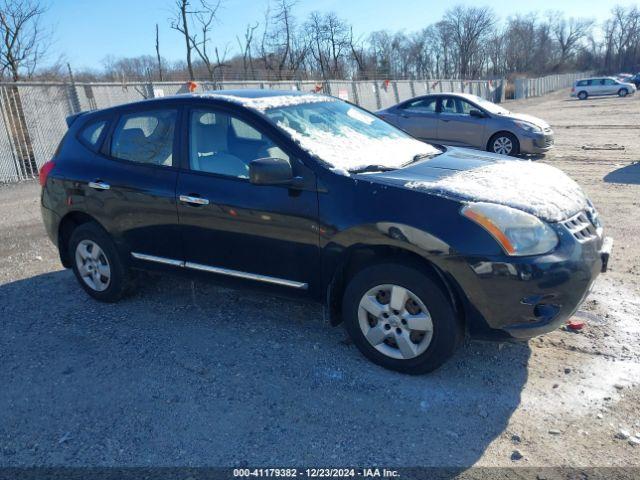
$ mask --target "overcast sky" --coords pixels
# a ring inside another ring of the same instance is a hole
[[[99,68],[105,56],[135,56],[154,53],[155,23],[160,25],[161,54],[170,61],[184,58],[184,44],[178,33],[170,29],[168,20],[171,15],[175,0],[112,0],[102,1],[52,0],[45,21],[54,28],[55,34],[49,60],[55,60],[61,55],[74,69],[89,68]],[[412,31],[417,30],[439,20],[447,9],[456,4],[478,5],[483,3],[471,1],[394,0],[299,0],[295,8],[295,16],[301,19],[314,10],[323,11],[333,11],[353,25],[356,36],[383,29]],[[569,16],[589,17],[601,21],[607,17],[613,5],[635,5],[637,0],[493,0],[484,4],[490,6],[501,19],[513,14],[527,14],[533,11],[561,10]],[[242,36],[247,23],[262,22],[268,0],[223,0],[215,33],[214,43],[222,48],[227,44],[232,50],[237,48],[236,36]]]

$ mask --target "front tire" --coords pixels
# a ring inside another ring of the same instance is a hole
[[[432,371],[439,367],[453,354],[463,333],[453,308],[440,286],[428,275],[413,267],[399,263],[383,263],[364,268],[351,279],[344,293],[342,311],[345,327],[352,340],[363,355],[373,362],[388,369],[410,374],[420,374]]]
[[[629,93],[627,89],[625,88],[621,88],[618,92],[618,96],[623,98],[627,96]]]
[[[94,299],[104,302],[116,302],[126,294],[131,284],[130,276],[117,251],[115,244],[105,231],[96,224],[91,222],[79,225],[72,233],[68,245],[68,255],[72,262],[72,267],[77,280],[85,291]]]
[[[501,132],[494,135],[490,140],[488,146],[488,151],[501,155],[512,156],[517,156],[520,151],[520,147],[519,142],[515,135],[508,132]]]

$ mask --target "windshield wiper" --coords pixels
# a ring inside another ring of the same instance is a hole
[[[438,151],[436,152],[423,154],[419,154],[415,155],[410,163],[414,163],[420,160],[426,159],[428,158],[432,158],[441,154],[442,154],[442,151]]]
[[[381,165],[367,165],[367,166],[351,170],[348,171],[351,173],[356,173],[379,172],[383,172],[387,171],[396,170],[396,168],[392,168]]]

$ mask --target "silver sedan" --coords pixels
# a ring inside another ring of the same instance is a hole
[[[506,155],[531,154],[542,154],[550,150],[554,144],[554,137],[552,129],[545,121],[532,116],[513,113],[493,103],[474,95],[457,93],[439,93],[414,98],[377,112],[377,115],[419,139],[433,143],[475,148]]]

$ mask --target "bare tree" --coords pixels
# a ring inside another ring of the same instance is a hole
[[[458,60],[458,73],[463,78],[467,78],[471,75],[475,75],[478,69],[479,59],[482,47],[494,31],[495,17],[494,13],[488,7],[470,7],[458,6],[446,12],[444,20],[445,24],[451,32],[457,52]]]
[[[191,12],[189,10],[189,0],[176,0],[175,5],[176,10],[174,18],[169,20],[171,28],[181,33],[184,38],[186,49],[186,60],[189,77],[191,81],[195,80],[192,62],[192,54],[193,46],[191,40],[189,29],[189,17]]]
[[[0,4],[0,72],[2,76],[9,75],[13,81],[19,81],[23,76],[31,77],[38,66],[50,42],[50,33],[41,27],[41,20],[46,9],[38,0],[3,0]]]
[[[577,19],[572,17],[567,20],[560,12],[555,12],[550,15],[550,21],[552,34],[558,45],[559,49],[559,55],[558,68],[564,66],[567,61],[575,52],[580,42],[587,37],[591,32],[594,22],[593,20],[583,19]]]
[[[226,46],[221,58],[217,47],[213,48],[215,57],[210,56],[209,44],[212,29],[217,17],[217,13],[220,7],[221,2],[218,0],[215,4],[211,4],[204,0],[200,0],[200,8],[192,13],[195,22],[199,30],[189,38],[194,49],[205,66],[211,80],[215,81],[217,72],[223,68],[225,59],[228,52],[228,46]]]
[[[308,45],[296,27],[295,18],[293,14],[293,8],[296,3],[292,0],[278,0],[275,10],[271,16],[268,8],[265,18],[265,26],[261,49],[263,61],[267,70],[274,71],[279,80],[289,77],[295,76],[305,61],[308,50]]]
[[[332,12],[325,14],[313,12],[310,16],[308,21],[303,28],[307,31],[308,37],[307,45],[315,64],[311,65],[312,70],[320,69],[322,79],[333,78],[344,78],[347,70],[347,53],[352,46],[352,35],[349,25]]]
[[[162,62],[160,53],[159,34],[159,28],[157,22],[156,25],[155,47],[156,52],[158,69],[159,79],[159,81],[163,81],[163,75]]]
[[[246,79],[249,71],[250,73],[251,79],[255,79],[255,72],[253,64],[252,47],[253,37],[255,32],[259,25],[257,21],[255,25],[247,25],[244,36],[244,44],[239,37],[236,37],[242,57],[243,67],[243,71]]]
[[[360,39],[354,39],[353,28],[354,27],[350,27],[349,34],[349,46],[351,53],[352,58],[355,63],[356,69],[356,73],[354,76],[357,78],[366,77],[366,60],[365,47]]]

